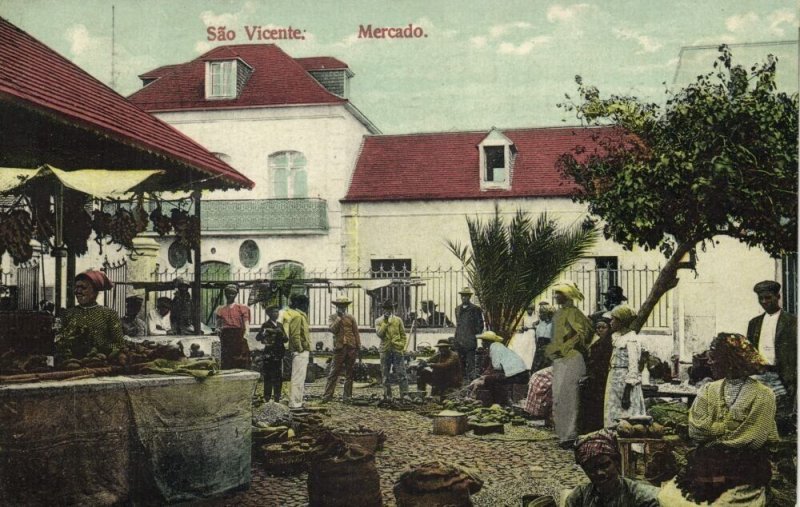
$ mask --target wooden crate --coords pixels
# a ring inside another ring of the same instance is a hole
[[[464,434],[467,430],[467,417],[464,413],[457,415],[435,415],[433,418],[433,434],[442,435],[449,435],[454,436]]]

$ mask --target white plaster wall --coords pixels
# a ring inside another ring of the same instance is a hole
[[[426,266],[459,267],[459,262],[445,245],[446,238],[468,244],[469,239],[465,216],[487,219],[493,215],[496,201],[508,220],[519,207],[534,215],[546,211],[564,226],[580,223],[586,215],[585,207],[564,198],[536,199],[363,203],[348,203],[344,209],[347,232],[346,258],[352,268],[368,269],[371,259],[386,258],[411,258],[413,266],[422,268]],[[664,359],[678,352],[683,360],[691,360],[691,354],[705,350],[713,336],[722,331],[745,333],[748,320],[761,312],[752,288],[755,283],[764,279],[780,280],[780,263],[769,257],[763,250],[750,248],[731,238],[719,237],[718,243],[698,253],[697,273],[687,270],[680,271],[680,284],[672,293],[673,335],[653,335],[647,337],[654,352]],[[618,256],[620,268],[664,265],[665,260],[660,252],[637,249],[628,252],[615,243],[601,239],[587,256]]]
[[[302,152],[307,160],[308,196],[325,199],[327,203],[329,228],[326,234],[274,234],[262,233],[230,236],[226,234],[205,235],[201,260],[230,262],[233,269],[241,269],[238,253],[239,246],[244,239],[255,239],[261,253],[259,263],[254,269],[266,269],[270,263],[280,260],[295,260],[309,267],[334,269],[341,265],[341,213],[339,200],[345,195],[363,136],[369,131],[341,105],[312,106],[156,113],[158,117],[175,127],[211,151],[227,155],[229,164],[255,182],[253,190],[205,192],[202,199],[265,199],[273,197],[269,183],[268,156],[275,152],[290,150]],[[169,266],[165,249],[161,254],[161,266]]]

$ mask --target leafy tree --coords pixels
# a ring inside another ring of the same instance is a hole
[[[487,326],[508,342],[517,328],[526,307],[556,281],[559,274],[585,255],[594,244],[598,235],[594,229],[586,229],[579,225],[566,229],[559,228],[557,222],[543,213],[535,220],[519,209],[507,225],[496,207],[494,216],[485,223],[479,219],[466,218],[470,240],[470,246],[462,246],[459,242],[447,241],[448,248],[463,263],[468,281],[475,291],[483,309]]]
[[[776,257],[797,249],[798,139],[798,95],[778,92],[775,85],[776,57],[747,69],[733,64],[730,50],[723,45],[712,70],[684,88],[670,94],[664,107],[632,97],[613,95],[604,100],[596,88],[586,85],[576,76],[581,101],[562,104],[586,125],[596,126],[594,147],[580,146],[559,160],[559,168],[579,185],[574,200],[588,204],[589,212],[604,219],[603,234],[630,250],[635,244],[647,249],[659,249],[668,259],[640,310],[634,329],[639,330],[662,295],[678,284],[678,269],[691,266],[680,262],[687,255],[712,244],[716,236],[725,235],[762,249]]]

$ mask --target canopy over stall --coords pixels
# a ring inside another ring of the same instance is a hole
[[[136,107],[111,89],[37,40],[0,17],[0,116],[4,132],[0,139],[0,168],[42,168],[45,164],[61,169],[63,173],[69,173],[77,169],[98,168],[109,171],[149,168],[161,171],[160,176],[142,180],[138,187],[139,191],[191,191],[195,198],[195,214],[200,213],[200,190],[216,190],[252,188],[253,182],[199,145],[170,126]],[[194,262],[200,264],[200,245],[195,248]],[[197,268],[194,282],[199,291],[200,272]],[[69,181],[75,177],[61,174],[59,181]],[[1,178],[5,180],[16,177],[12,174]]]

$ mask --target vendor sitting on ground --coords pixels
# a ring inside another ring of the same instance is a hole
[[[125,315],[121,319],[122,330],[125,336],[133,337],[146,336],[147,332],[146,326],[143,320],[137,316],[141,310],[143,302],[142,296],[136,295],[126,297]]]
[[[653,486],[620,476],[621,457],[614,432],[604,429],[599,431],[581,436],[577,439],[575,447],[575,460],[581,467],[591,482],[575,488],[566,499],[566,507],[620,506],[659,507],[657,499],[658,489]]]
[[[149,335],[166,335],[171,333],[171,316],[172,300],[168,297],[159,297],[156,301],[156,307],[150,309],[147,313],[147,322]]]
[[[488,348],[490,363],[482,376],[472,382],[471,386],[489,390],[492,394],[492,402],[503,405],[509,404],[509,390],[511,385],[516,384],[528,385],[529,377],[529,372],[523,360],[514,352],[502,344],[502,338],[492,331],[486,331],[475,338],[481,339],[484,348]]]
[[[436,345],[438,352],[427,361],[419,360],[419,367],[417,376],[418,380],[418,390],[425,391],[427,385],[432,385],[431,396],[444,396],[447,392],[461,387],[463,375],[460,360],[457,354],[452,352],[450,340],[445,339],[440,339]]]
[[[112,309],[101,306],[96,302],[99,292],[111,289],[113,285],[102,271],[87,271],[77,275],[74,280],[74,293],[78,305],[65,311],[63,317],[63,326],[56,342],[56,364],[71,358],[79,359],[87,356],[93,350],[107,355],[123,344],[123,334],[120,319],[116,312]]]
[[[776,399],[771,389],[750,376],[764,371],[767,361],[742,334],[720,333],[712,341],[708,354],[708,362],[715,380],[701,387],[689,411],[689,437],[699,446],[687,455],[687,463],[674,480],[663,485],[658,497],[662,505],[683,507],[702,505],[707,506],[750,505],[754,506],[773,505],[768,500],[766,490],[771,478],[772,471],[767,444],[779,440],[775,421]]]

